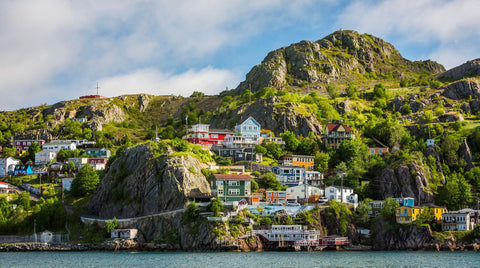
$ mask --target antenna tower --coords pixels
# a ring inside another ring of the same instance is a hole
[[[98,83],[97,81],[97,86],[95,87],[97,94],[98,96],[99,94],[99,88],[100,88],[98,84]]]

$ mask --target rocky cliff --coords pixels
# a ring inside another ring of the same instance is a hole
[[[308,132],[313,132],[318,135],[322,133],[322,128],[321,124],[309,110],[298,112],[301,109],[300,104],[289,102],[282,102],[279,97],[271,97],[266,99],[259,99],[249,105],[242,106],[227,113],[218,115],[211,123],[212,128],[225,128],[225,126],[233,128],[234,124],[246,119],[250,116],[254,117],[261,125],[263,129],[268,129],[277,134],[281,133],[287,130],[291,131],[298,135],[308,136]]]
[[[105,218],[110,218],[114,217],[121,218],[144,216],[172,210],[184,208],[187,202],[187,197],[192,194],[210,194],[210,188],[206,178],[201,174],[201,169],[208,166],[189,155],[171,157],[166,154],[155,157],[153,151],[147,143],[127,149],[123,155],[112,163],[99,188],[93,195],[90,201],[89,208],[90,212]]]
[[[401,164],[397,167],[388,167],[380,171],[377,176],[378,184],[379,198],[384,199],[388,197],[414,197],[416,202],[420,200],[421,203],[431,203],[435,200],[429,187],[429,183],[423,168],[415,162],[408,164]]]
[[[379,38],[366,34],[359,34],[354,31],[337,31],[316,42],[304,41],[270,52],[260,64],[253,67],[246,76],[246,80],[240,83],[235,90],[238,93],[245,89],[250,89],[254,92],[266,87],[280,88],[288,85],[293,86],[302,86],[308,83],[323,85],[335,82],[347,82],[355,80],[367,73],[385,74],[390,73],[396,78],[407,78],[412,73],[424,72],[433,74],[445,71],[443,66],[432,61],[412,62],[403,58],[399,52],[390,44]]]
[[[379,219],[376,223],[375,227],[372,231],[372,249],[377,250],[411,250],[428,249],[432,248],[434,240],[432,236],[432,232],[429,226],[424,226],[418,227],[415,225],[396,225],[395,228],[387,228],[387,224],[383,219]]]
[[[442,95],[448,98],[456,100],[473,98],[476,99],[480,97],[480,88],[478,80],[474,78],[470,78],[455,82],[443,87],[443,91]]]

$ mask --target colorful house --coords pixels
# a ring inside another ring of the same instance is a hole
[[[211,186],[215,195],[219,197],[221,201],[225,203],[230,202],[245,200],[249,201],[251,194],[251,178],[249,175],[241,174],[214,174],[211,182]]]
[[[307,170],[313,170],[314,166],[314,156],[299,155],[287,154],[280,157],[280,162],[285,166],[298,166],[303,167]]]
[[[445,207],[433,206],[428,208],[430,209],[430,210],[434,216],[437,223],[442,223],[442,218],[444,213],[445,214],[447,211]]]
[[[314,198],[314,202],[319,199],[317,198],[324,195],[324,190],[319,188],[307,185],[307,186],[303,185],[299,185],[297,186],[290,187],[286,189],[286,193],[288,194],[289,198],[291,197],[297,201],[304,200],[309,200],[311,196],[312,197],[316,197]]]
[[[261,126],[254,118],[250,116],[240,124],[235,126],[235,134],[243,137],[247,137],[257,141],[257,143],[260,136],[261,128]]]
[[[64,164],[59,162],[54,162],[50,164],[49,164],[47,168],[48,176],[52,177],[57,176],[59,176],[62,172],[62,171]]]
[[[368,151],[370,152],[370,154],[382,155],[389,152],[389,148],[387,147],[371,147],[369,149],[368,147]]]
[[[284,205],[285,204],[287,200],[286,191],[266,191],[266,202],[269,203],[275,203]]]
[[[277,180],[279,180],[281,184],[289,186],[295,186],[300,184],[304,182],[305,180],[305,168],[298,166],[274,166],[271,170],[276,176]]]
[[[31,165],[27,164],[25,165],[16,165],[14,171],[14,176],[21,176],[32,175],[33,173],[33,169],[32,171]]]
[[[224,144],[225,136],[233,136],[234,134],[233,132],[228,130],[210,129],[210,126],[207,124],[197,124],[193,125],[188,129],[187,134],[184,138],[190,143],[194,144],[209,145],[220,145]]]
[[[19,152],[27,151],[29,147],[32,143],[38,143],[41,145],[45,144],[45,140],[15,140],[15,147],[18,153]]]
[[[404,224],[411,223],[418,219],[418,217],[421,213],[423,209],[420,207],[401,206],[396,208],[396,214],[395,212],[396,218],[396,222]]]
[[[406,206],[413,207],[414,205],[414,198],[410,197],[403,197],[399,198],[393,198],[395,201],[399,203],[399,206]]]
[[[350,125],[336,124],[327,124],[325,131],[325,132],[322,138],[324,145],[328,148],[332,148],[337,149],[344,140],[356,138],[354,134],[352,134],[352,129],[348,126]]]
[[[110,150],[103,148],[89,148],[85,149],[86,156],[93,157],[108,158],[112,155],[111,154]]]

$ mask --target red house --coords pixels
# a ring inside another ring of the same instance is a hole
[[[194,144],[209,145],[223,144],[225,137],[229,135],[234,135],[233,131],[224,130],[210,129],[208,124],[198,124],[194,125],[188,130],[187,134],[184,138],[190,143]]]
[[[20,152],[28,150],[29,146],[33,143],[38,143],[41,145],[43,145],[45,142],[45,140],[16,140],[15,142],[15,146],[16,150]]]
[[[87,161],[87,163],[92,165],[101,164],[106,164],[108,160],[108,158],[88,158]]]

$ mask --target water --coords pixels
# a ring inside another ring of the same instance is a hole
[[[140,267],[187,267],[191,268],[198,267],[226,267],[230,268],[239,267],[256,267],[260,268],[267,267],[451,267],[480,267],[480,252],[429,252],[398,251],[394,252],[254,252],[248,253],[226,252],[130,252],[0,252],[0,267]]]

